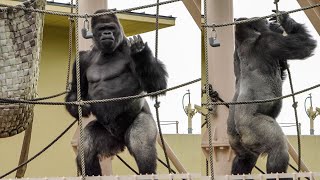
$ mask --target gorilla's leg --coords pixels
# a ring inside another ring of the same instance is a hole
[[[258,154],[255,154],[251,152],[247,149],[243,147],[241,143],[241,139],[236,127],[234,115],[235,115],[235,109],[234,105],[230,105],[229,110],[229,114],[227,122],[228,125],[227,130],[229,138],[229,141],[230,145],[235,152],[236,155],[233,161],[231,172],[231,174],[236,174],[234,175],[241,174],[247,174],[251,173],[252,170],[255,165],[258,158]],[[237,99],[238,94],[238,90],[237,90],[233,99],[233,101],[236,101]]]
[[[134,157],[138,166],[140,174],[156,174],[156,165],[157,157],[156,146],[157,130],[156,125],[152,117],[152,115],[144,112],[141,112],[136,118],[127,131],[125,140],[129,151]]]
[[[259,156],[256,154],[251,152],[243,147],[241,144],[239,135],[230,136],[229,134],[229,141],[232,148],[235,152],[236,155],[233,161],[232,167],[231,174],[237,175],[238,174],[247,174],[251,173],[251,172],[254,167]]]
[[[249,149],[253,152],[257,152],[257,154],[268,154],[267,165],[267,172],[269,173],[273,172],[274,173],[278,172],[279,173],[288,171],[287,170],[289,160],[288,149],[286,140],[281,128],[277,122],[272,118],[268,116],[259,113],[254,116],[248,116],[240,120],[237,124],[241,137],[242,143],[245,148]]]
[[[268,151],[267,166],[267,173],[284,172],[286,173],[289,162],[289,157],[287,143],[284,137],[282,142],[280,141],[277,146],[273,146],[275,147],[269,152]]]
[[[86,175],[91,176],[95,176],[102,175],[99,160],[99,155],[107,156],[108,157],[116,154],[124,149],[124,142],[119,141],[119,140],[114,138],[100,123],[95,120],[89,123],[84,129],[84,155],[85,167]],[[77,164],[78,168],[81,173],[80,150],[80,146],[78,147]]]

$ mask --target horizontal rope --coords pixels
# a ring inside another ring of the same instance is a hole
[[[49,102],[29,100],[20,100],[12,99],[0,98],[0,105],[1,103],[16,104],[29,104],[48,105],[78,105],[98,103],[112,102],[124,100],[136,99],[145,97],[150,96],[154,96],[170,91],[189,85],[195,83],[202,80],[199,78],[192,81],[185,83],[169,88],[157,91],[154,92],[141,95],[137,95],[124,97],[114,98],[98,100],[91,100],[79,102],[75,101],[67,102]]]
[[[68,93],[68,91],[65,91],[63,92],[49,96],[43,97],[32,99],[29,100],[31,101],[39,101],[51,99],[61,96]],[[0,105],[4,104],[8,104],[5,102],[1,102],[1,99],[0,101]],[[12,100],[11,98],[10,100]]]
[[[35,12],[45,14],[57,15],[62,16],[72,17],[83,18],[95,17],[100,16],[111,14],[119,13],[124,12],[130,12],[135,10],[144,9],[157,6],[159,4],[157,3],[146,5],[131,8],[120,10],[111,10],[107,12],[100,13],[94,14],[85,14],[67,13],[55,11],[45,10],[38,9],[28,8],[21,6],[15,6],[3,4],[0,3],[0,7],[4,7],[15,9],[26,10],[24,11]],[[159,5],[163,5],[172,3],[177,2],[182,0],[167,0],[169,1],[160,2]],[[0,8],[0,11],[6,11],[6,9],[2,9]]]
[[[166,89],[142,95],[138,95],[123,97],[107,99],[100,100],[96,100],[82,101],[81,104],[89,104],[98,103],[113,102],[117,101],[141,98],[149,96],[153,96],[177,89],[188,85],[192,84],[201,80],[201,78],[188,82]],[[295,93],[269,99],[261,100],[244,101],[234,102],[211,102],[208,104],[213,105],[230,105],[245,104],[264,103],[268,102],[277,101],[283,99],[309,91],[316,88],[320,87],[320,83],[311,87],[295,92]],[[28,104],[49,105],[76,105],[80,104],[76,101],[68,102],[45,102],[29,100],[19,100],[0,98],[0,103],[16,104],[17,103],[24,104]]]
[[[264,19],[280,16],[285,14],[289,14],[293,13],[310,9],[320,6],[320,3],[313,5],[289,11],[287,11],[271,14],[266,16],[250,18],[245,20],[237,21],[228,23],[216,24],[215,24],[210,25],[206,24],[201,27],[209,28],[213,28],[229,26],[234,25],[247,23],[257,21]]]
[[[296,95],[309,91],[316,88],[320,87],[320,84],[317,84],[317,85],[310,87],[294,93],[287,95],[273,98],[261,100],[244,101],[240,101],[236,102],[237,101],[229,102],[210,102],[210,105],[227,105],[225,104],[232,105],[247,104],[251,104],[264,103],[276,101],[290,97]]]

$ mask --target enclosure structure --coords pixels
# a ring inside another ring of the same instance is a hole
[[[59,38],[59,40],[64,39],[58,36],[62,34],[60,34],[56,32],[51,32],[50,30],[50,34],[52,35],[56,35],[50,40],[53,40],[57,38]],[[191,174],[190,176],[187,175],[179,178],[184,178],[187,179],[189,178],[196,179],[200,177],[197,175],[198,174],[194,175]],[[51,67],[47,69],[51,69],[52,68],[52,71],[50,72],[56,71],[56,68],[59,69],[58,67],[62,67],[57,65],[53,68]],[[111,177],[110,178],[116,179],[120,179],[123,177],[116,176]],[[92,177],[92,179],[98,178],[101,179],[108,179],[104,177]],[[166,176],[163,178],[168,179],[169,179],[173,177],[174,176]],[[157,178],[157,176],[145,176],[151,178]],[[230,177],[228,176],[223,176],[223,178],[230,179]],[[51,119],[57,120],[58,118],[60,121],[59,117],[55,117]],[[139,178],[134,176],[132,177],[127,177],[130,178],[137,179]],[[58,45],[55,46],[58,46],[52,49],[59,49]],[[312,174],[306,174],[306,176],[312,176]],[[220,146],[227,146],[224,144],[220,144]],[[54,53],[55,55],[56,53],[57,52],[52,52],[52,57]],[[219,151],[219,149],[224,150],[224,148],[218,148]],[[57,29],[52,29],[55,31],[59,30],[56,28]],[[44,114],[43,117],[47,118],[46,114],[45,116]],[[55,168],[50,168],[48,169],[52,170]],[[60,71],[61,74],[63,74],[63,71]],[[60,49],[61,51],[63,47],[60,47]],[[53,166],[55,166],[54,162],[53,164],[52,162]],[[203,177],[206,178],[210,178],[208,177]],[[47,82],[48,84],[49,86],[49,82]],[[62,87],[59,88],[63,89]],[[51,125],[54,124],[53,122]],[[317,176],[317,174],[314,175]],[[178,175],[177,179],[179,177]],[[52,89],[55,90],[57,89]],[[44,108],[43,111],[45,110]],[[64,179],[66,178],[61,178]],[[65,44],[67,44],[66,42]],[[64,48],[66,48],[65,46]],[[58,82],[57,84],[59,84]],[[54,134],[53,132],[52,134]],[[71,177],[70,179],[72,179]]]

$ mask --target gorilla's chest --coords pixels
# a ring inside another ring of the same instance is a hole
[[[86,74],[87,79],[89,83],[95,83],[99,82],[108,81],[120,78],[124,75],[130,75],[131,73],[130,65],[128,60],[124,59],[116,59],[106,60],[103,63],[103,59],[99,59],[101,60],[92,63],[88,68]]]
[[[88,81],[88,93],[90,98],[93,99],[117,97],[132,95],[137,93],[140,88],[139,81],[132,67],[132,63],[130,57],[129,59],[118,57],[114,57],[111,59],[93,59],[91,64],[88,67],[86,73],[86,77]]]

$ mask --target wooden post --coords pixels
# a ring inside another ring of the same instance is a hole
[[[294,148],[291,144],[287,138],[288,147],[288,151],[293,160],[298,164],[299,160],[298,161],[299,156],[298,158],[298,153],[296,152]],[[302,160],[301,158],[301,171],[304,172],[310,172],[309,168],[308,168]]]
[[[19,165],[27,161],[28,159],[29,150],[31,138],[32,130],[32,123],[33,125],[32,121],[29,126],[25,131],[22,147],[20,155],[19,164]],[[24,177],[25,171],[26,173],[27,165],[25,165],[23,166],[17,170],[16,177],[16,178],[20,178]]]

